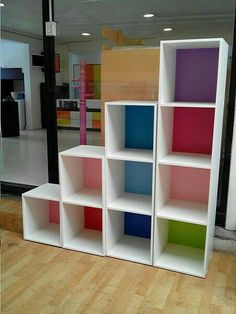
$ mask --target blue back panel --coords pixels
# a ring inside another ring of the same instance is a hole
[[[128,235],[136,236],[150,239],[151,235],[151,217],[149,216],[137,214],[129,213],[126,212],[124,216],[124,233]]]
[[[151,106],[125,106],[125,147],[128,148],[151,149],[153,149],[153,139],[154,117],[154,108]]]
[[[139,162],[125,161],[125,192],[130,193],[136,193],[140,194],[151,195],[152,193],[152,163],[145,163]]]

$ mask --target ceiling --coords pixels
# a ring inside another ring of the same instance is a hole
[[[189,33],[210,32],[218,32],[229,29],[232,30],[234,18],[235,6],[235,0],[54,0],[55,12],[55,19],[58,23],[57,28],[57,41],[69,43],[69,42],[86,41],[98,41],[102,40],[101,33],[102,26],[109,26],[115,29],[121,29],[125,35],[142,39],[152,39],[164,36],[163,27],[170,27],[174,28],[172,33],[183,38]],[[36,36],[42,36],[42,15],[41,0],[1,0],[7,5],[1,9],[2,13],[2,29],[13,32]],[[155,18],[147,19],[143,18],[142,15],[150,12],[155,14]],[[81,33],[88,32],[92,35],[85,38]]]

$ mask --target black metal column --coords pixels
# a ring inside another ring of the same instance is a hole
[[[57,129],[56,106],[55,85],[56,87],[55,70],[55,38],[51,36],[50,37],[46,36],[45,23],[49,21],[49,0],[42,0],[43,29],[44,58],[45,77],[46,97],[45,101],[46,105],[47,127],[46,126],[47,134],[47,142],[48,164],[48,181],[51,183],[59,183],[58,160],[58,146]],[[54,1],[52,0],[52,17],[54,20]]]
[[[226,130],[224,148],[224,160],[222,174],[222,182],[220,205],[217,211],[216,220],[216,225],[221,225],[219,226],[225,227],[226,214],[227,206],[228,194],[229,180],[231,159],[232,143],[233,135],[235,110],[236,94],[236,8],[235,11],[234,31],[233,40],[233,47],[232,56],[231,73],[229,93],[228,108],[226,123]]]

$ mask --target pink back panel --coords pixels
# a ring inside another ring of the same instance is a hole
[[[173,166],[171,172],[172,179],[171,180],[171,188],[170,197],[176,199],[191,201],[203,203],[208,203],[209,184],[210,176],[210,171],[206,169],[201,169],[186,167],[177,167]]]
[[[212,150],[213,127],[214,125],[214,109],[208,108],[174,108],[173,133],[173,141],[172,150],[176,152],[200,153],[205,154],[211,154]]]
[[[60,220],[59,207],[59,202],[53,201],[49,201],[49,222],[51,223],[55,223],[59,224]]]
[[[102,187],[102,163],[101,159],[89,158],[85,158],[83,159],[84,165],[84,187],[89,188],[101,189]]]

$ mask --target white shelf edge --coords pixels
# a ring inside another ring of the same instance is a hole
[[[102,249],[101,251],[91,250],[87,249],[89,250],[82,249],[78,247],[76,247],[72,245],[71,246],[68,242],[68,244],[66,244],[62,247],[65,249],[74,251],[88,254],[96,255],[101,256],[105,256],[103,252],[102,253]]]
[[[197,154],[189,153],[185,153],[173,152],[161,158],[159,157],[158,159],[158,163],[162,165],[178,166],[189,167],[197,168],[202,169],[211,169],[211,155]]]
[[[105,155],[105,147],[103,146],[85,145],[81,145],[77,146],[61,152],[58,154],[62,157],[72,157],[85,158],[104,159]]]
[[[68,197],[63,197],[62,200],[63,203],[68,204],[82,206],[88,206],[98,208],[103,208],[102,191],[103,190],[95,189],[85,189],[87,188],[83,189],[82,189],[76,193],[73,194]],[[86,196],[83,195],[83,192],[86,190],[87,192],[91,191],[91,194],[90,193],[86,193]],[[94,201],[92,198],[94,197],[100,200],[98,200]],[[92,193],[94,191],[100,192],[98,193]],[[79,201],[78,199],[79,197]]]
[[[124,150],[120,150],[114,153],[107,153],[107,154],[106,158],[109,159],[114,160],[133,161],[141,162],[152,163],[154,162],[153,154],[153,150],[150,150],[150,153],[148,150],[134,149],[122,149]],[[143,154],[144,152],[144,156]]]
[[[40,185],[40,186],[33,189],[22,194],[23,197],[30,198],[46,200],[50,201],[54,201],[59,202],[60,200],[60,186],[59,184],[45,183],[47,184]]]
[[[137,194],[129,193],[123,193],[121,196],[114,201],[107,205],[108,210],[112,210],[117,211],[126,212],[151,216],[152,216],[152,196],[146,195]],[[141,202],[145,204],[140,207],[149,207],[150,204],[150,210],[134,209],[137,208]],[[135,204],[130,206],[130,202],[131,203]]]
[[[121,209],[122,208],[117,208],[109,206],[107,206],[107,209],[113,211],[118,211],[122,212],[126,213],[125,212],[137,214],[149,216],[152,216],[152,213],[150,212],[138,210],[137,211],[133,210],[130,210],[126,208],[125,210]]]
[[[182,270],[177,269],[173,267],[165,266],[161,264],[157,263],[154,263],[153,265],[158,268],[161,268],[162,269],[171,271],[179,273],[186,275],[192,275],[190,276],[205,278],[206,276],[205,272],[204,271],[200,272],[194,272]]]
[[[178,221],[195,224],[207,226],[208,212],[207,210],[209,205],[200,203],[187,201],[177,200],[173,199],[169,199],[165,205],[160,209],[156,211],[156,216],[157,218],[161,218]],[[201,217],[199,219],[199,216],[203,216]],[[182,209],[181,207],[182,204]],[[169,208],[172,207],[171,209]]]
[[[62,202],[62,203],[70,205],[74,205],[83,206],[97,208],[102,209],[103,207],[101,203],[80,201],[81,202],[73,201],[72,201],[68,199],[64,199]]]
[[[127,106],[125,105],[129,106],[131,105],[138,106],[154,106],[158,105],[158,101],[143,101],[139,100],[135,101],[129,100],[120,100],[116,101],[111,101],[105,102],[105,105],[111,106],[114,105]]]
[[[160,107],[163,108],[168,108],[172,107],[173,108],[177,107],[186,108],[210,108],[215,109],[216,107],[216,103],[214,102],[210,103],[196,102],[167,102],[169,103],[164,103],[160,104]]]

